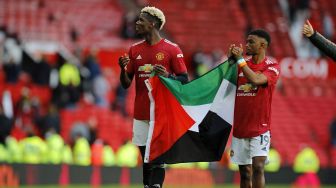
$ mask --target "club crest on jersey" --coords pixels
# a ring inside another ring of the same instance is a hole
[[[138,71],[143,71],[147,73],[149,73],[153,70],[153,66],[150,64],[144,64],[143,66],[139,66]]]
[[[160,52],[156,54],[156,58],[159,62],[160,61],[164,59],[164,54],[161,52]]]

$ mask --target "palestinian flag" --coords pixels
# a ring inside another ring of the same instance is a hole
[[[203,76],[188,83],[183,85],[178,81],[167,78],[157,76],[145,81],[149,90],[150,106],[150,126],[146,148],[145,158],[144,162],[156,162],[169,164],[189,162],[202,162],[219,161],[221,158],[231,131],[233,121],[236,90],[237,74],[237,66],[224,62]]]

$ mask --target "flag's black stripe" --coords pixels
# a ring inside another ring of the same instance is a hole
[[[203,120],[199,126],[199,133],[191,131],[187,131],[170,149],[162,155],[155,159],[153,162],[164,163],[169,164],[190,162],[194,162],[219,161],[221,158],[229,137],[232,126],[220,117],[215,113],[210,111]]]

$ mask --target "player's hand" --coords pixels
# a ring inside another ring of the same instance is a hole
[[[309,21],[310,20],[306,20],[305,24],[304,24],[302,32],[306,37],[310,37],[314,34],[314,30],[312,26]]]
[[[169,74],[164,66],[160,65],[161,64],[156,64],[155,66],[154,64],[153,71],[154,71],[156,75],[167,77],[169,76]]]
[[[227,57],[230,58],[232,55],[233,57],[232,50],[235,46],[235,44],[231,44],[227,53]]]
[[[125,54],[119,58],[118,63],[121,69],[124,70],[125,70],[127,65],[130,61],[130,59],[128,55],[126,54]]]
[[[232,54],[235,58],[237,60],[243,58],[243,47],[241,43],[240,46],[233,46],[232,50]]]

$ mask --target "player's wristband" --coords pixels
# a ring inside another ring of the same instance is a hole
[[[237,63],[239,66],[241,68],[247,65],[247,64],[244,58],[241,58],[237,60]]]

